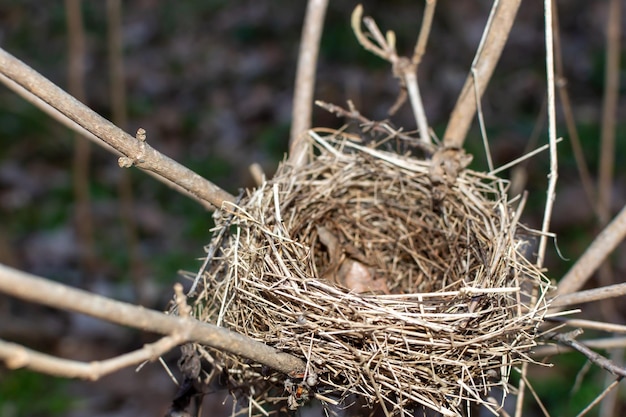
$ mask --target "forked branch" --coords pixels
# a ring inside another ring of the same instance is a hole
[[[371,17],[362,18],[364,8],[360,4],[354,9],[351,20],[352,28],[358,41],[362,47],[392,64],[392,69],[394,76],[400,79],[401,87],[407,91],[412,107],[420,135],[420,139],[427,144],[431,143],[429,128],[420,93],[417,78],[417,70],[426,46],[429,35],[436,4],[436,0],[427,0],[420,34],[411,58],[399,56],[396,50],[395,33],[389,30],[384,36],[374,21]],[[362,22],[369,31],[364,33],[361,27]],[[401,98],[406,97],[401,94]],[[398,107],[397,103],[394,108]]]
[[[175,316],[114,300],[64,285],[1,265],[0,266],[0,292],[28,301],[60,309],[84,314],[110,322],[171,337],[176,343],[195,342],[229,352],[288,374],[304,371],[306,363],[295,357],[230,330],[183,316]],[[3,344],[0,348],[0,358],[9,364],[28,366],[28,362],[21,361],[15,355],[28,353],[31,360],[36,357],[29,352],[15,350],[13,346]],[[156,347],[169,346],[168,342],[164,341]]]
[[[168,184],[173,183],[178,185],[185,191],[214,206],[220,208],[223,202],[236,200],[232,195],[177,162],[155,150],[145,142],[131,136],[87,107],[37,72],[4,50],[0,48],[0,73],[5,77],[0,77],[1,81],[20,94],[28,96],[28,100],[41,108],[54,108],[53,114],[60,114],[97,138],[100,145],[105,144],[107,149],[113,148],[125,157],[125,161],[139,168],[156,174],[166,180]]]

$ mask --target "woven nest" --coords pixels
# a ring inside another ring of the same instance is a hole
[[[273,179],[245,195],[239,203],[216,213],[216,227],[209,249],[209,259],[194,300],[194,315],[201,320],[223,326],[307,361],[307,374],[292,378],[203,345],[194,348],[224,373],[235,396],[247,400],[253,414],[265,414],[281,407],[294,409],[314,396],[327,405],[355,401],[383,408],[388,416],[424,406],[446,415],[459,415],[473,402],[483,402],[491,389],[498,386],[506,394],[511,367],[530,359],[524,354],[535,345],[534,339],[546,309],[544,295],[550,283],[521,254],[528,249],[528,232],[517,225],[517,216],[506,196],[506,183],[497,177],[463,169],[451,183],[434,185],[431,162],[374,149],[346,139],[337,133],[323,137],[310,133],[315,155],[312,162],[296,171],[283,163]]]

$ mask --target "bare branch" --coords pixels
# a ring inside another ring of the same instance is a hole
[[[18,92],[26,90],[40,99],[35,101],[39,105],[55,108],[59,112],[99,139],[99,143],[104,142],[115,149],[131,161],[133,165],[147,171],[153,172],[173,183],[177,184],[188,192],[218,208],[226,201],[234,201],[234,197],[214,184],[173,160],[157,151],[144,142],[138,140],[129,135],[110,122],[99,115],[68,94],[31,68],[2,49],[0,49],[0,72],[22,88]],[[4,77],[0,77],[0,81],[4,81]]]
[[[411,60],[414,65],[418,67],[425,52],[426,46],[430,33],[435,10],[436,6],[437,0],[426,0],[426,5],[423,18],[419,36],[415,47],[413,56]]]
[[[167,336],[154,343],[144,345],[141,349],[106,360],[86,363],[57,357],[41,353],[17,344],[0,340],[0,357],[10,369],[25,368],[50,375],[71,378],[78,378],[92,380],[96,380],[102,377],[127,367],[139,364],[146,361],[154,361],[160,356],[183,342],[180,337],[171,337]]]
[[[582,288],[587,281],[607,257],[626,236],[626,205],[618,214],[611,223],[609,223],[590,245],[585,252],[563,278],[559,281],[556,291],[557,296],[572,293]]]
[[[551,336],[551,338],[579,352],[588,358],[592,362],[597,365],[606,370],[614,375],[622,378],[626,376],[626,369],[617,366],[608,359],[592,350],[584,344],[574,339],[576,336],[582,333],[582,330],[564,333],[557,333]]]
[[[284,373],[301,372],[305,370],[305,363],[293,356],[225,328],[198,321],[194,319],[169,315],[156,311],[111,299],[47,280],[0,264],[0,292],[25,300],[52,307],[84,314],[110,322],[138,329],[175,337],[181,342],[195,342],[223,350],[268,366]]]
[[[315,78],[319,48],[328,0],[309,0],[304,23],[297,67],[292,115],[292,123],[290,137],[289,161],[296,167],[305,164],[308,151],[307,142],[303,137],[306,131],[310,129],[313,109],[313,99],[315,84]]]
[[[626,295],[626,283],[621,283],[593,289],[567,294],[561,295],[555,298],[551,304],[551,307],[560,307],[597,301]]]
[[[435,1],[429,0],[424,15],[422,27],[412,59],[398,56],[395,45],[395,33],[390,31],[384,36],[373,19],[369,17],[362,18],[363,8],[360,4],[354,9],[351,19],[352,28],[358,41],[363,48],[384,59],[391,63],[394,76],[400,80],[401,87],[407,90],[418,129],[420,133],[420,139],[427,144],[431,143],[430,133],[426,116],[421,98],[417,77],[417,69],[424,51],[427,39],[429,35],[434,11]],[[401,91],[401,96],[390,112],[395,112],[405,99]],[[364,33],[361,28],[361,20],[370,32]]]
[[[513,23],[521,0],[495,1],[479,47],[471,68],[475,70],[480,97],[482,97],[495,68],[510,32]],[[474,71],[470,72],[454,108],[444,135],[444,142],[446,146],[458,147],[462,146],[476,111],[476,103],[473,83]]]

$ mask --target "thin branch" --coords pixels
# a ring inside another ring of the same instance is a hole
[[[626,337],[617,338],[613,337],[608,338],[590,339],[581,341],[586,347],[593,349],[607,350],[626,347]],[[541,358],[573,351],[573,348],[559,345],[547,345],[534,349],[532,353],[532,358]]]
[[[144,345],[141,349],[106,360],[101,361],[83,362],[65,359],[41,353],[17,344],[0,340],[0,360],[4,360],[7,367],[11,369],[25,368],[42,373],[62,377],[95,380],[124,368],[139,364],[146,361],[152,361],[185,341],[178,337],[167,336],[154,343]]]
[[[60,309],[84,314],[110,322],[141,330],[157,333],[178,338],[178,342],[196,342],[235,354],[285,373],[303,372],[306,366],[300,359],[230,330],[189,318],[175,316],[114,300],[47,280],[0,264],[0,292],[28,301]]]
[[[155,150],[146,143],[134,138],[78,101],[31,68],[2,49],[0,49],[0,72],[21,87],[17,92],[26,90],[40,99],[34,102],[55,108],[59,112],[98,138],[100,142],[104,142],[115,149],[136,166],[141,169],[156,173],[160,177],[167,179],[169,183],[175,183],[190,193],[218,208],[226,201],[234,201],[235,197],[168,157]],[[0,80],[5,81],[2,76]]]
[[[617,107],[619,98],[620,56],[621,8],[622,0],[611,0],[609,3],[606,42],[607,46],[604,96],[602,112],[601,145],[599,167],[598,200],[600,219],[604,225],[610,218],[611,195],[612,191],[615,156],[615,143]]]
[[[583,286],[602,263],[624,238],[626,235],[626,205],[618,214],[611,223],[609,223],[590,245],[585,252],[563,278],[559,281],[556,291],[557,295],[569,294],[578,291]]]
[[[301,166],[306,163],[308,151],[307,142],[303,136],[311,126],[313,107],[313,99],[315,84],[315,79],[320,42],[323,30],[325,13],[327,8],[328,0],[309,0],[304,23],[297,66],[292,114],[292,123],[290,137],[289,162],[295,166]]]
[[[363,10],[362,4],[357,5],[353,12],[351,19],[352,28],[358,41],[362,47],[392,64],[392,71],[395,77],[399,79],[402,88],[407,90],[418,129],[420,133],[420,139],[427,144],[431,144],[430,132],[419,89],[417,78],[417,71],[430,31],[435,4],[433,1],[428,1],[423,20],[422,28],[412,59],[398,56],[395,45],[395,33],[390,31],[384,36],[373,19],[369,17],[362,18]],[[399,100],[392,108],[394,112],[404,100]],[[361,26],[361,21],[366,26],[369,32],[363,33]]]
[[[546,192],[546,201],[541,231],[542,231],[538,249],[537,264],[539,268],[543,267],[552,213],[556,192],[556,185],[558,177],[558,162],[556,124],[555,90],[554,69],[554,44],[553,39],[552,0],[544,0],[545,29],[546,61],[547,93],[548,121],[548,130],[550,150],[550,171],[548,175],[548,186]]]
[[[426,45],[431,31],[432,23],[437,2],[437,0],[426,0],[426,6],[424,12],[422,23],[412,59],[411,60],[417,69],[425,52]]]
[[[626,334],[626,325],[623,325],[596,321],[580,319],[574,319],[559,317],[554,317],[552,318],[546,318],[545,321],[552,322],[563,323],[571,327],[582,328],[587,329],[598,330],[603,331],[609,333],[615,333]]]
[[[551,303],[551,307],[560,307],[591,302],[598,301],[621,296],[626,295],[626,283],[621,283],[583,291],[561,295],[555,298]]]
[[[587,357],[591,362],[604,369],[616,376],[621,377],[626,377],[626,369],[625,369],[616,365],[608,359],[594,351],[584,344],[576,340],[575,337],[583,331],[583,330],[566,333],[557,333],[551,336],[551,338],[577,351]]]
[[[592,401],[579,413],[574,417],[582,417],[585,415],[594,407],[606,397],[609,393],[613,392],[614,388],[616,388],[621,381],[623,377],[619,377],[609,385]]]
[[[495,0],[484,33],[469,74],[450,117],[444,136],[444,145],[458,148],[462,146],[476,111],[476,101],[474,91],[474,77],[473,73],[475,70],[479,96],[482,97],[495,68],[508,37],[520,4],[521,0]]]

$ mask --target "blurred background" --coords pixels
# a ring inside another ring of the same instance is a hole
[[[115,1],[3,0],[0,4],[0,45],[133,135],[140,126],[153,147],[234,194],[253,185],[248,166],[256,161],[270,177],[287,150],[298,45],[306,3],[283,0],[211,1],[135,0],[114,8]],[[180,271],[196,271],[213,226],[210,211],[133,168],[124,171],[117,166],[117,157],[79,137],[7,89],[0,86],[0,262],[45,277],[119,299],[165,310],[175,282],[182,280]],[[494,165],[502,165],[547,142],[544,102],[546,91],[542,1],[523,1],[508,43],[482,103]],[[0,368],[0,416],[159,416],[165,413],[177,389],[159,363],[146,365],[140,372],[123,371],[96,382],[73,381]],[[595,192],[599,167],[608,2],[577,1],[558,1],[563,68],[584,155]],[[357,1],[330,2],[319,58],[316,98],[343,106],[349,98],[363,115],[374,120],[386,119],[400,89],[387,63],[360,49],[350,29],[350,15]],[[491,1],[439,1],[430,38],[418,75],[427,117],[436,134],[442,135],[450,112],[465,80],[489,14]],[[84,360],[102,359],[137,348],[154,337],[80,316],[25,303],[0,295],[0,337],[61,356]],[[598,233],[601,223],[582,187],[578,169],[559,106],[559,132],[565,139],[559,146],[559,182],[552,225],[563,259],[551,244],[546,263],[550,279],[562,276]],[[592,366],[574,392],[572,384],[585,362],[579,355],[569,354],[554,358],[555,368],[533,367],[531,381],[553,416],[574,415],[601,391],[605,374]],[[395,0],[386,2],[364,1],[365,14],[374,16],[382,30],[396,30],[399,53],[410,55],[419,31],[424,2]],[[626,202],[626,111],[624,96],[625,73],[621,64],[615,159],[610,212],[614,215]],[[546,152],[525,163],[523,188],[530,192],[524,220],[530,227],[540,228],[547,184],[548,156]],[[623,302],[587,306],[585,317],[624,323]],[[488,170],[479,130],[474,126],[465,145],[474,156],[473,169]],[[610,279],[621,282],[626,268],[626,255],[622,246],[612,257]],[[338,128],[347,122],[316,108],[313,125]],[[406,104],[391,120],[395,126],[415,130],[413,115]],[[123,56],[123,75],[114,75],[115,56]],[[207,412],[222,404],[226,393],[216,393]],[[529,399],[526,415],[539,415],[533,401]],[[120,50],[110,38],[117,33],[121,40]],[[624,415],[620,402],[612,415]],[[177,351],[165,360],[175,365]]]

